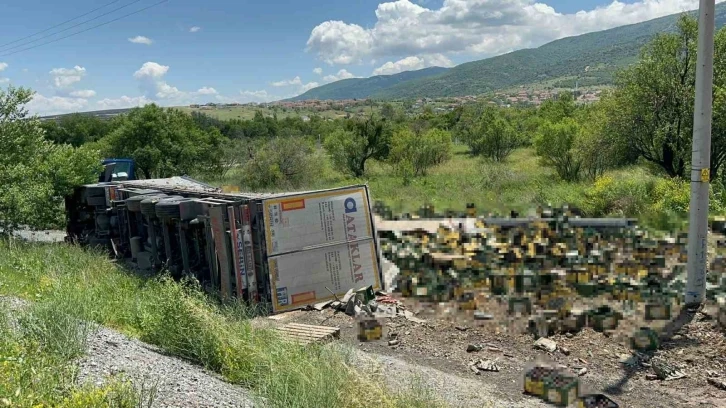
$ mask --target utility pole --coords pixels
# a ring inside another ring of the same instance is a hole
[[[687,283],[685,297],[685,305],[698,306],[703,302],[705,295],[707,257],[707,243],[710,173],[710,159],[711,141],[713,76],[715,13],[715,0],[700,0],[699,17],[697,64],[696,71],[696,88],[693,132],[690,211],[687,256]]]

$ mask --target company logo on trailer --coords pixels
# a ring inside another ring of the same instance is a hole
[[[344,203],[345,211],[345,217],[347,236],[348,242],[357,240],[357,235],[354,215],[357,213],[357,204],[354,198],[347,198]],[[363,280],[363,275],[360,271],[362,267],[360,264],[360,250],[357,242],[349,244],[349,252],[352,265],[354,282],[357,283]]]

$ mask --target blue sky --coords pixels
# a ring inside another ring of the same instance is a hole
[[[620,3],[606,0],[474,0],[402,0],[385,2],[369,0],[321,0],[313,2],[286,0],[251,1],[219,0],[211,2],[172,0],[116,22],[53,43],[23,50],[152,5],[160,0],[119,0],[92,14],[26,40],[6,44],[98,8],[112,0],[25,1],[4,3],[0,17],[0,85],[29,86],[38,93],[29,108],[35,113],[46,114],[134,106],[152,102],[168,106],[198,102],[262,102],[293,96],[310,88],[344,78],[393,73],[435,65],[448,66],[542,44],[558,38],[638,22],[697,7],[698,0],[628,0]],[[127,7],[83,25],[43,39],[38,39],[130,3]]]

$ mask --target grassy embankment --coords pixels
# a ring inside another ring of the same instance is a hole
[[[104,255],[65,245],[18,244],[0,241],[0,295],[12,295],[33,301],[28,311],[21,312],[20,329],[11,334],[7,324],[0,324],[0,335],[11,340],[0,342],[0,378],[9,378],[0,385],[0,404],[22,407],[51,406],[101,406],[132,407],[140,400],[138,393],[120,378],[103,388],[88,388],[74,384],[72,359],[83,353],[86,335],[91,328],[81,321],[97,322],[158,346],[171,354],[187,358],[221,374],[229,381],[249,388],[257,399],[272,407],[423,407],[440,406],[427,390],[414,385],[409,392],[392,393],[374,373],[364,372],[353,366],[351,350],[344,347],[301,347],[281,340],[274,332],[252,328],[249,311],[240,305],[222,305],[206,296],[197,286],[181,284],[165,278],[144,279],[121,268]]]

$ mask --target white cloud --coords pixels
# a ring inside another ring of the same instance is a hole
[[[80,82],[82,78],[86,73],[86,68],[76,65],[75,67],[71,68],[56,68],[52,69],[49,73],[53,77],[53,81],[56,88],[66,88],[71,85],[75,83]]]
[[[0,71],[2,71],[6,69],[9,65],[8,64],[4,62],[0,62]]]
[[[247,97],[250,97],[264,99],[269,97],[268,92],[265,90],[261,90],[259,91],[240,91],[240,95]]]
[[[333,75],[328,75],[323,78],[325,82],[331,82],[338,81],[344,79],[355,78],[356,76],[345,69],[340,69],[337,74]]]
[[[217,95],[218,93],[219,92],[215,89],[211,87],[201,87],[196,93],[200,95]]]
[[[187,102],[182,100],[190,95],[185,92],[181,91],[177,88],[168,84],[163,78],[169,70],[169,66],[159,64],[155,62],[147,61],[132,76],[139,81],[140,88],[146,98],[153,100],[160,99],[173,100],[180,103]]]
[[[33,114],[44,115],[48,115],[75,112],[79,111],[87,107],[88,101],[82,98],[72,98],[56,96],[51,97],[47,97],[41,94],[36,93],[31,100],[26,106],[29,111]]]
[[[201,30],[201,27],[198,26],[194,26],[190,28],[189,32],[194,33],[195,33]]]
[[[93,90],[76,90],[78,91],[73,91],[68,94],[72,97],[79,98],[91,98],[95,96],[96,92]]]
[[[141,44],[150,45],[154,42],[152,40],[144,36],[137,36],[132,38],[128,38],[128,41],[137,44]]]
[[[291,80],[283,80],[275,82],[273,82],[270,84],[274,87],[280,87],[296,85],[302,85],[301,77],[297,76]]]
[[[177,99],[185,97],[186,93],[181,91],[177,88],[166,83],[162,81],[156,84],[157,86],[157,91],[155,95],[157,98],[164,99]]]
[[[315,82],[310,82],[301,86],[301,93],[303,93],[311,89],[315,88],[319,86],[319,83]]]
[[[5,84],[10,82],[10,80],[11,79],[7,78],[0,77],[0,84]]]
[[[313,73],[318,74],[316,75],[321,75],[323,72],[322,68],[318,67],[314,69],[313,68]]]
[[[121,96],[120,98],[114,99],[105,98],[96,102],[97,107],[101,110],[108,109],[121,109],[134,107],[143,106],[154,102],[143,96],[135,97]]]
[[[326,21],[313,28],[307,42],[307,50],[315,53],[323,61],[329,64],[353,64],[376,59],[417,55],[450,54],[465,54],[480,57],[492,56],[520,48],[538,46],[556,39],[643,21],[697,8],[699,0],[644,0],[628,3],[615,0],[609,5],[569,14],[559,13],[551,6],[535,0],[444,0],[439,8],[427,8],[407,0],[380,3],[375,11],[377,21],[370,29],[340,21]]]
[[[435,55],[417,56],[412,56],[404,58],[394,62],[390,61],[377,68],[373,71],[373,75],[388,75],[400,73],[400,72],[416,70],[434,66],[445,67],[450,67],[454,65],[453,62],[443,55],[439,54],[433,54]]]
[[[169,66],[161,65],[155,62],[145,62],[139,70],[134,73],[134,78],[138,79],[147,78],[160,78],[164,76],[169,70]]]

